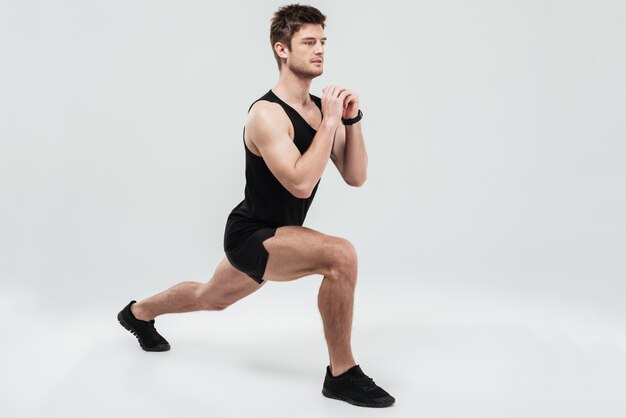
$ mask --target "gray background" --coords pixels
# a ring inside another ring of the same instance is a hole
[[[358,250],[360,275],[355,308],[355,334],[377,318],[400,335],[416,329],[408,355],[431,341],[422,327],[433,312],[459,326],[467,318],[501,319],[507,329],[522,320],[545,340],[568,334],[547,358],[540,349],[533,360],[547,359],[537,370],[549,370],[560,397],[533,390],[542,378],[535,375],[524,392],[499,393],[503,381],[486,381],[480,394],[449,386],[462,381],[475,388],[476,379],[441,378],[439,396],[417,399],[434,381],[426,379],[411,390],[394,408],[397,414],[448,416],[463,405],[464,415],[489,416],[493,399],[517,400],[522,413],[584,414],[601,409],[606,417],[626,411],[618,396],[626,386],[622,377],[626,369],[625,304],[626,197],[624,193],[626,137],[626,3],[618,1],[445,1],[427,2],[313,2],[328,18],[324,74],[312,83],[311,93],[320,96],[325,85],[342,84],[358,92],[364,114],[363,131],[369,157],[368,180],[362,188],[346,186],[330,161],[304,226],[350,239]],[[0,2],[0,274],[1,332],[8,341],[47,335],[46,345],[64,336],[66,356],[77,334],[98,336],[92,325],[71,322],[91,315],[94,324],[118,327],[113,316],[131,299],[141,299],[184,280],[207,281],[221,258],[224,226],[229,211],[244,198],[243,126],[248,106],[276,83],[278,72],[269,41],[269,20],[281,2],[49,1]],[[3,409],[28,411],[27,388],[43,399],[56,387],[56,396],[72,390],[62,385],[65,367],[57,361],[56,380],[42,378],[41,367],[32,365],[32,376],[16,367],[33,363],[25,355],[34,346],[6,344],[0,366]],[[277,323],[300,314],[319,329],[315,300],[319,280],[309,278],[287,284],[271,284],[241,303],[241,327],[277,308]],[[390,356],[380,360],[376,382],[383,382],[396,345],[392,334],[387,341]],[[106,343],[129,349],[130,339],[114,328]],[[552,367],[574,345],[580,357],[558,369]],[[517,362],[514,356],[492,366],[497,371]],[[325,357],[322,332],[311,339]],[[477,333],[455,334],[460,347]],[[424,352],[424,365],[410,369],[423,376],[429,360]],[[324,365],[311,367],[319,382]],[[184,317],[161,317],[183,325]],[[585,374],[570,368],[585,363]],[[472,404],[469,399],[484,399],[484,404]]]

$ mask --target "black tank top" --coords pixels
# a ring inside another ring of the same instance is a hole
[[[245,126],[244,129],[244,144],[246,159],[245,169],[246,183],[244,193],[245,197],[231,212],[231,216],[239,216],[263,222],[274,226],[295,225],[302,226],[309,208],[316,194],[321,178],[314,187],[310,196],[304,199],[294,196],[280,183],[267,166],[263,158],[252,153],[245,144]],[[305,119],[293,108],[283,101],[270,89],[267,93],[252,103],[249,108],[248,113],[253,104],[260,100],[265,100],[280,104],[293,124],[294,136],[294,143],[302,155],[308,149],[317,131],[307,123]],[[309,93],[311,98],[321,111],[321,99]]]

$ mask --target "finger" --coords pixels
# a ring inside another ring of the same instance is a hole
[[[336,88],[336,92],[338,95],[342,92],[347,90],[345,87],[341,86],[337,86]]]
[[[354,102],[358,102],[358,96],[352,93],[350,93],[346,99],[346,103],[348,104]]]
[[[349,94],[349,93],[346,89],[339,94],[338,99],[339,99],[343,102],[345,99]]]

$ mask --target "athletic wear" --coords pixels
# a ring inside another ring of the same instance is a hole
[[[278,227],[288,225],[303,225],[308,210],[314,198],[321,179],[317,183],[308,198],[304,199],[292,195],[270,171],[263,158],[252,153],[245,144],[245,126],[244,129],[244,144],[246,163],[245,173],[246,181],[243,200],[232,210],[227,219],[224,237],[224,249],[227,257],[234,267],[244,272],[261,284],[269,254],[263,245],[263,241],[273,236]],[[248,113],[253,104],[260,100],[264,100],[280,104],[292,122],[294,133],[294,143],[302,155],[307,151],[317,131],[293,108],[283,101],[270,89],[267,93],[252,103],[249,108]],[[321,99],[309,93],[311,98],[321,111]]]
[[[156,330],[154,326],[155,320],[145,321],[137,319],[132,312],[130,308],[132,304],[137,302],[133,300],[120,311],[117,316],[118,320],[122,326],[136,336],[142,349],[146,351],[166,351],[170,350],[170,346],[167,340],[160,335]]]
[[[359,365],[356,365],[340,375],[333,377],[329,365],[326,369],[326,374],[322,390],[322,394],[329,398],[342,400],[354,405],[368,407],[386,407],[390,406],[395,402],[395,398],[383,389],[376,385],[373,379],[363,373]]]

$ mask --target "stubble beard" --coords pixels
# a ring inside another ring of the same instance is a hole
[[[312,79],[319,76],[323,73],[323,69],[321,68],[317,71],[313,71],[303,66],[302,67],[293,65],[289,65],[289,67],[290,71],[294,73],[298,78],[305,79]]]

